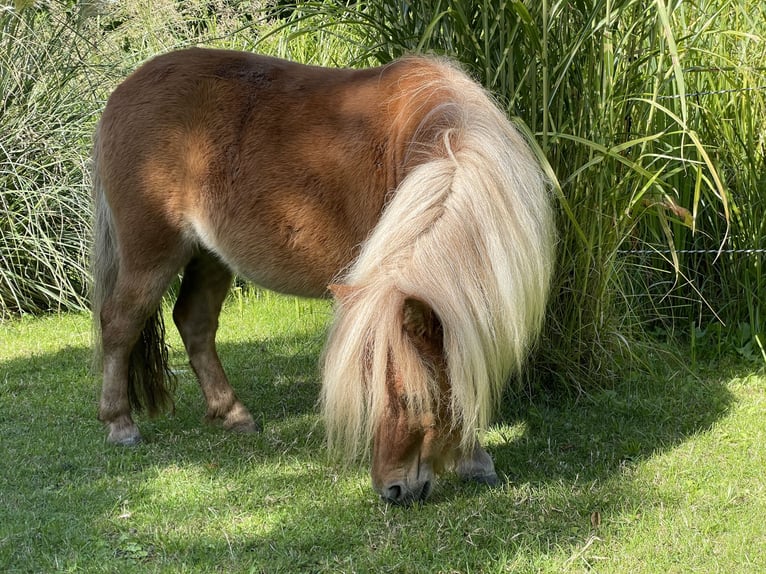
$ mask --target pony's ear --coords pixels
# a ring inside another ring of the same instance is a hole
[[[403,327],[408,336],[416,343],[424,344],[441,347],[443,337],[441,321],[431,307],[427,303],[416,298],[408,297],[404,299],[403,308]]]

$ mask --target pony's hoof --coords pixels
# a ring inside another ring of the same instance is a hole
[[[473,482],[490,486],[494,486],[498,484],[499,480],[491,457],[485,450],[478,445],[476,445],[471,453],[457,462],[456,471],[461,480]]]
[[[238,433],[249,434],[259,433],[263,429],[252,419],[248,421],[241,421],[235,424],[225,424],[224,427],[227,430]]]
[[[476,483],[481,485],[485,485],[491,487],[497,486],[500,482],[497,474],[493,472],[494,473],[483,474],[461,475],[459,476],[463,481]]]
[[[238,403],[230,411],[223,421],[223,427],[227,430],[240,433],[250,434],[260,432],[260,427],[256,423],[251,415],[244,406]]]
[[[134,446],[139,444],[142,442],[142,438],[138,428],[134,426],[131,428],[123,428],[119,429],[112,426],[109,433],[107,440],[108,443],[121,446]]]

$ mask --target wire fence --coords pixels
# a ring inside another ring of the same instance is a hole
[[[766,254],[766,249],[762,248],[738,249],[728,248],[730,249],[679,249],[675,250],[667,249],[640,249],[616,250],[619,255],[670,255],[674,254],[709,255],[715,255],[717,256],[731,254],[738,254],[755,255]]]
[[[754,87],[737,88],[722,90],[700,91],[691,93],[687,93],[684,97],[689,98],[712,95],[717,95],[740,92],[761,91],[766,91],[766,86],[758,86]],[[675,99],[681,98],[680,94],[675,94],[671,95],[658,96],[658,100]]]

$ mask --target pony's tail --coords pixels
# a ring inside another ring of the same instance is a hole
[[[100,155],[97,132],[92,155],[92,193],[94,218],[91,257],[91,282],[90,295],[92,315],[92,355],[91,368],[93,373],[101,373],[103,360],[101,312],[105,302],[113,292],[119,271],[119,256],[112,213],[105,197],[98,164]],[[128,395],[132,409],[138,411],[146,409],[151,417],[162,411],[173,409],[172,391],[175,385],[175,378],[169,366],[168,351],[165,341],[165,328],[160,306],[147,320],[141,333],[131,352],[129,364]]]
[[[169,365],[168,348],[165,342],[165,331],[164,320],[159,307],[147,320],[139,338],[131,353],[129,365],[128,392],[130,403],[133,410],[140,411],[145,408],[150,416],[155,416],[161,412],[174,409],[173,392],[176,385],[176,378]]]
[[[98,374],[102,368],[103,352],[101,322],[101,311],[105,301],[112,292],[115,284],[119,266],[111,211],[104,196],[99,167],[99,151],[98,132],[96,132],[91,161],[93,224],[93,231],[90,259],[91,282],[90,287],[90,299],[92,315],[92,348],[91,369],[94,374]]]

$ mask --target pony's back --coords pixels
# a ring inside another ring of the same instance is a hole
[[[237,271],[264,287],[305,296],[321,296],[337,272],[348,265],[379,218],[387,192],[396,187],[399,142],[394,142],[386,103],[396,86],[385,69],[357,70],[319,68],[253,54],[220,50],[190,49],[158,57],[140,68],[114,91],[102,116],[97,142],[98,173],[105,196],[118,221],[150,217],[151,225],[165,240],[160,243],[179,242],[208,249]],[[155,241],[149,255],[157,251]]]

